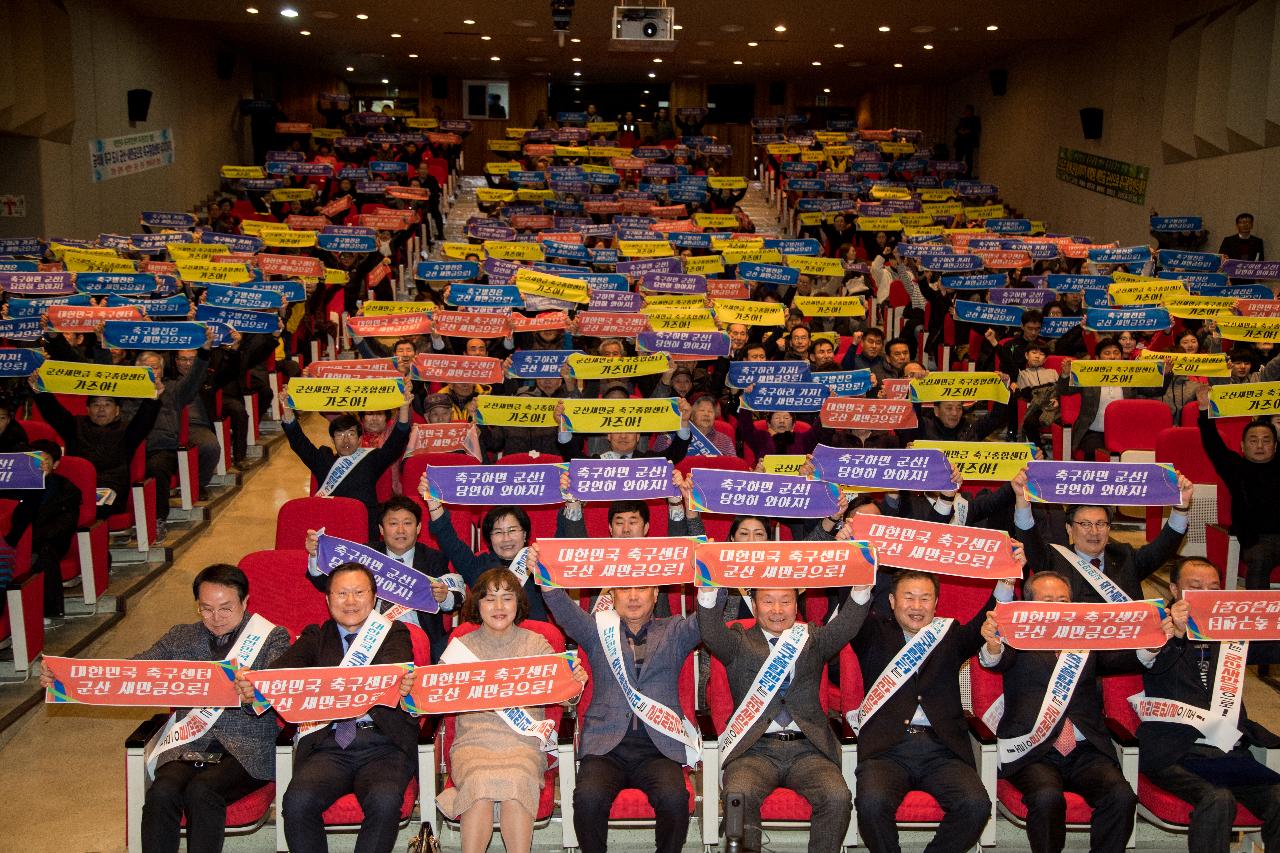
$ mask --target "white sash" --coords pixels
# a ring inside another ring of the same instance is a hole
[[[954,497],[952,517],[951,523],[959,526],[965,526],[968,518],[970,507],[970,501],[958,492]]]
[[[431,580],[444,583],[451,593],[461,596],[465,596],[465,584],[462,580],[461,576],[455,573],[447,573],[437,578],[427,577]],[[393,621],[402,620],[406,614],[419,612],[403,604],[393,604],[381,613],[388,619]]]
[[[938,645],[955,620],[951,618],[935,618],[931,623],[918,633],[900,651],[865,693],[864,699],[858,708],[847,713],[847,720],[856,733],[874,713],[882,707],[919,668]]]
[[[654,731],[680,742],[685,746],[686,764],[690,767],[695,767],[700,757],[701,742],[699,734],[684,716],[638,691],[632,683],[626,670],[621,647],[622,639],[620,627],[620,618],[614,609],[596,611],[595,618],[597,633],[611,670],[634,714]]]
[[[1142,692],[1128,698],[1141,721],[1152,722],[1179,723],[1192,726],[1201,732],[1206,743],[1229,753],[1242,736],[1238,726],[1241,696],[1247,660],[1248,641],[1236,641],[1222,644],[1215,673],[1210,703],[1208,709],[1165,698],[1149,698]]]
[[[364,666],[371,663],[393,626],[393,621],[375,610],[371,612],[364,625],[350,645],[339,666],[343,667]],[[295,744],[305,737],[329,726],[334,721],[299,724],[295,739]]]
[[[1105,601],[1111,603],[1126,603],[1132,601],[1131,597],[1126,593],[1100,570],[1068,548],[1054,543],[1053,548],[1074,567]]]
[[[723,732],[717,740],[722,761],[760,718],[787,677],[793,674],[796,662],[809,638],[808,624],[796,622],[782,634],[754,678],[750,689],[730,717]]]
[[[1089,655],[1089,651],[1062,651],[1058,658],[1050,680],[1049,687],[1038,711],[1035,724],[1028,734],[1020,737],[998,740],[998,760],[1001,765],[1009,764],[1024,756],[1048,738],[1060,720],[1065,716],[1067,708],[1079,681]],[[984,723],[988,715],[983,715]]]
[[[602,590],[592,608],[591,613],[593,615],[604,612],[612,612],[614,609],[614,603],[613,598],[610,592]]]
[[[529,575],[528,558],[528,547],[526,546],[520,550],[510,564],[508,568],[516,577],[521,587],[525,585]]]
[[[367,454],[371,453],[371,448],[359,447],[349,455],[339,457],[333,464],[323,482],[317,490],[316,496],[323,497],[332,496],[335,490]]]
[[[554,721],[549,719],[537,720],[523,707],[514,707],[492,711],[517,734],[538,739],[540,748],[543,752],[554,752],[557,748],[556,725]],[[471,663],[482,660],[458,638],[454,638],[440,657],[440,664],[463,663]]]
[[[180,720],[175,712],[170,715],[161,734],[145,752],[144,758],[148,775],[153,778],[161,756],[170,751],[178,749],[198,739],[211,729],[226,708],[191,708]],[[259,614],[253,614],[223,661],[236,661],[240,667],[251,668],[274,625]]]

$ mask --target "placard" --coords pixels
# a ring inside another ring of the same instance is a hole
[[[112,307],[100,306],[52,305],[44,312],[50,329],[65,333],[77,332],[84,333],[94,332],[99,324],[111,320],[136,322],[142,320],[141,312],[130,306]]]
[[[1163,614],[1155,601],[1140,601],[1121,603],[1069,603],[1016,601],[996,604],[995,615],[1000,627],[999,636],[1010,647],[1025,651],[1090,650],[1116,650],[1158,648],[1163,646],[1167,639],[1161,626]]]
[[[428,466],[426,470],[430,498],[449,504],[470,505],[535,505],[558,504],[564,500],[560,487],[561,466],[556,464],[521,464],[517,465]]]
[[[154,399],[158,396],[155,377],[150,368],[55,361],[50,360],[43,363],[33,374],[36,380],[36,391],[43,392],[86,396],[109,395],[115,397],[143,399]]]
[[[1280,413],[1280,381],[1274,382],[1258,382],[1214,385],[1210,387],[1210,417],[1259,416]]]
[[[806,383],[812,381],[811,369],[808,363],[803,361],[762,361],[758,362],[736,361],[730,363],[726,381],[730,388],[743,389],[756,384],[777,384]]]
[[[680,492],[673,483],[673,465],[669,460],[658,458],[637,458],[608,460],[574,459],[569,464],[570,494],[580,501],[646,500],[653,498],[666,498],[679,496]]]
[[[43,353],[36,349],[0,348],[0,378],[24,378],[30,376],[46,359]]]
[[[571,674],[577,665],[576,653],[563,653],[416,667],[417,678],[410,692],[401,702],[404,709],[416,715],[473,712],[558,704],[581,694],[582,686]]]
[[[691,583],[694,577],[693,562],[694,539],[683,537],[647,537],[643,538],[582,539],[540,538],[537,543],[538,561],[531,572],[540,586],[585,589],[648,586]]]
[[[954,467],[966,481],[1008,482],[1032,461],[1035,447],[1031,443],[944,441],[917,440],[912,443],[912,449],[934,449],[943,452]]]
[[[1030,501],[1076,505],[1081,504],[1145,506],[1178,506],[1181,502],[1176,473],[1172,465],[1164,463],[1089,462],[1042,460],[1029,462],[1026,495]]]
[[[197,349],[203,345],[207,338],[205,324],[191,322],[164,322],[111,320],[104,323],[102,335],[105,346],[112,349],[172,351]]]
[[[45,480],[42,465],[43,453],[38,451],[0,453],[0,489],[44,489]]]
[[[1280,590],[1188,590],[1181,591],[1190,608],[1187,623],[1189,640],[1227,642],[1234,641],[1280,641]]]
[[[242,699],[234,684],[235,670],[233,661],[136,660],[120,659],[82,659],[44,654],[41,664],[56,682],[45,691],[45,702],[50,704],[69,703],[102,706],[138,707],[239,707]]]
[[[412,362],[412,376],[414,380],[449,384],[454,383],[469,383],[492,384],[502,382],[505,377],[501,359],[481,356],[466,356],[447,354],[433,354],[423,353],[417,355]]]
[[[642,332],[651,330],[650,318],[644,314],[595,311],[589,310],[578,314],[576,318],[577,333],[578,337],[593,337],[597,338],[612,337],[635,338]]]
[[[812,374],[813,381],[827,386],[831,391],[832,396],[859,396],[867,394],[873,387],[870,369],[860,369],[850,371],[828,370],[820,370]],[[816,335],[825,335],[829,333],[816,333]]]
[[[365,567],[372,573],[376,588],[375,593],[378,598],[394,605],[431,614],[439,612],[439,606],[431,586],[432,579],[427,575],[370,546],[326,534],[322,530],[317,537],[315,564],[326,577],[337,567],[353,562]]]
[[[853,517],[853,537],[867,541],[875,550],[879,565],[901,569],[988,580],[1019,579],[1023,576],[1022,566],[1014,559],[1010,536],[1005,531],[877,515],[857,513]]]
[[[347,325],[352,335],[361,338],[379,337],[398,338],[429,334],[432,330],[432,320],[430,314],[418,312],[402,314],[347,317]]]
[[[254,670],[245,673],[258,695],[253,705],[260,715],[270,708],[284,721],[295,724],[323,722],[361,717],[375,706],[398,707],[400,703],[400,682],[412,667],[411,662],[357,666],[304,667]]]
[[[678,360],[699,360],[726,357],[730,354],[731,343],[728,335],[722,332],[650,332],[640,332],[637,338],[637,348],[644,352],[665,353]]]
[[[753,302],[745,300],[735,300],[719,299],[714,302],[713,308],[716,319],[725,324],[741,324],[751,326],[783,326],[785,322],[785,307],[778,303]]]
[[[1116,360],[1092,360],[1076,359],[1070,363],[1070,383],[1072,387],[1091,387],[1106,386],[1129,387],[1162,387],[1164,382],[1164,365],[1162,360],[1154,359]]]
[[[747,392],[742,395],[741,405],[746,409],[759,412],[816,412],[821,410],[824,401],[831,396],[831,388],[820,382],[806,382],[785,384],[757,383]]]
[[[448,453],[462,451],[482,462],[479,437],[476,425],[462,422],[428,424],[414,423],[406,451],[406,456],[419,452],[428,453]]]
[[[885,399],[832,396],[823,401],[820,417],[822,426],[831,429],[897,430],[904,429],[914,429],[919,425],[913,404],[907,400],[889,400]]]
[[[701,543],[695,549],[695,582],[698,586],[756,589],[804,589],[874,585],[877,563],[876,553],[869,543],[862,541],[837,541],[833,542],[801,542]]]
[[[793,307],[800,310],[808,317],[860,317],[866,315],[866,309],[865,300],[861,297],[817,296],[806,296],[796,295],[793,301]]]
[[[681,427],[681,419],[677,398],[585,400],[569,398],[563,401],[565,428],[576,433],[649,432],[673,432]]]
[[[405,404],[404,378],[336,379],[297,377],[290,380],[285,391],[286,405],[296,411],[385,411],[399,408]]]
[[[586,284],[578,280],[536,271],[523,267],[517,271],[514,281],[521,294],[527,296],[537,296],[556,299],[572,303],[587,304],[590,300],[590,289]]]
[[[1223,338],[1227,340],[1257,343],[1280,343],[1280,318],[1255,316],[1256,317],[1221,317],[1216,320],[1217,327]]]
[[[484,394],[475,398],[476,405],[475,420],[479,426],[558,427],[554,411],[561,400],[553,398],[546,398],[519,396],[499,396]]]
[[[509,314],[451,311],[435,311],[432,316],[433,332],[441,336],[452,337],[491,339],[505,338],[512,332]]]
[[[1175,352],[1165,353],[1144,349],[1139,355],[1139,359],[1163,360],[1168,359],[1174,375],[1205,377],[1225,377],[1230,375],[1230,365],[1225,353],[1191,353]]]
[[[835,484],[791,475],[727,471],[698,468],[691,471],[693,510],[697,512],[754,515],[777,518],[819,518],[831,516],[838,508],[839,489]]]
[[[664,373],[669,367],[669,360],[666,353],[661,353],[629,357],[592,356],[581,353],[576,353],[568,357],[567,363],[574,378],[581,380],[608,379],[626,378]]]
[[[882,450],[851,448],[837,448],[819,444],[813,451],[812,460],[815,478],[840,485],[897,490],[922,491],[949,491],[956,488],[951,479],[950,467],[944,455],[938,450]]]

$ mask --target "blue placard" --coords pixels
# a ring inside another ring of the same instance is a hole
[[[988,302],[997,305],[1014,305],[1039,309],[1058,298],[1056,292],[1046,288],[1025,287],[1021,288],[1006,288],[991,289],[988,294]]]
[[[1222,261],[1221,256],[1214,253],[1173,250],[1160,250],[1157,256],[1159,265],[1167,270],[1180,270],[1211,273],[1219,271]]]
[[[591,260],[590,252],[584,245],[546,240],[542,240],[541,246],[546,256],[550,257],[587,262]]]
[[[193,214],[182,212],[145,211],[141,213],[140,221],[148,227],[167,228],[181,230],[195,228],[196,220]]]
[[[1119,333],[1124,331],[1141,332],[1160,331],[1171,327],[1172,322],[1168,311],[1162,308],[1122,309],[1091,308],[1086,309],[1085,326],[1089,330],[1101,333]]]
[[[184,295],[177,295],[162,299],[133,299],[115,295],[110,295],[107,300],[108,307],[135,307],[150,319],[178,317],[184,318],[189,315],[191,304],[188,298]]]
[[[682,249],[686,248],[693,249],[711,249],[711,234],[693,233],[671,232],[669,241],[674,247]]]
[[[940,273],[951,272],[964,272],[982,269],[985,265],[979,256],[972,254],[929,254],[920,258],[920,265],[927,270]]]
[[[1040,333],[1042,337],[1053,339],[1059,338],[1079,326],[1084,319],[1078,315],[1073,317],[1067,316],[1047,316],[1043,318]]]
[[[75,294],[68,296],[63,296],[35,299],[11,298],[7,301],[8,311],[8,316],[13,319],[39,318],[50,307],[57,305],[67,305],[85,307],[92,305],[91,297],[86,294]]]
[[[743,280],[762,282],[777,285],[793,285],[798,284],[800,273],[796,268],[777,265],[743,261],[737,265],[738,277]]]
[[[646,290],[655,292],[692,295],[705,294],[707,290],[706,276],[689,274],[650,273],[642,276],[642,287]]]
[[[0,272],[38,272],[39,268],[39,262],[34,260],[8,260],[0,259]]]
[[[274,334],[280,330],[280,318],[276,312],[262,312],[222,307],[206,304],[197,305],[196,321],[222,323],[243,334],[256,333]]]
[[[642,277],[647,274],[652,273],[681,274],[683,270],[681,259],[677,257],[666,257],[662,258],[650,258],[624,262],[617,264],[616,271],[627,276],[636,277]]]
[[[1216,272],[1212,273],[1178,272],[1163,270],[1156,274],[1157,278],[1182,281],[1192,294],[1202,295],[1198,288],[1215,288],[1226,287],[1230,281],[1225,273]]]
[[[285,301],[282,293],[243,286],[224,285],[209,283],[206,288],[205,298],[207,304],[224,308],[232,308],[255,311],[276,310],[284,306]]]
[[[254,282],[253,287],[258,290],[275,292],[281,294],[286,303],[304,302],[307,298],[305,286],[301,281],[293,280],[262,280]]]
[[[79,292],[96,295],[113,294],[143,294],[155,292],[159,289],[156,275],[148,273],[77,273],[75,279],[76,287]]]
[[[1088,261],[1098,264],[1129,264],[1144,263],[1151,260],[1152,255],[1150,246],[1142,246],[1112,248],[1106,247],[1089,248],[1088,253]]]
[[[204,324],[194,322],[179,322],[124,321],[108,320],[103,325],[103,339],[106,346],[115,349],[144,350],[181,350],[196,349],[203,345],[207,337]]]
[[[356,236],[328,233],[321,233],[316,236],[316,245],[320,250],[336,253],[367,253],[376,251],[378,247],[376,237],[366,236]]]
[[[217,232],[206,231],[201,234],[201,243],[223,245],[228,246],[232,251],[244,253],[255,253],[261,251],[265,246],[264,241],[259,237],[248,235],[241,235],[225,234]]]
[[[833,396],[863,396],[872,388],[870,369],[848,371],[819,371],[812,373],[812,381],[823,384],[829,387]]]
[[[617,249],[602,248],[590,249],[591,263],[594,265],[614,265],[618,264],[619,255]]]
[[[0,352],[0,378],[27,377],[37,369],[45,360],[45,356],[37,349],[3,348]]]
[[[1273,299],[1274,295],[1270,288],[1261,284],[1240,284],[1220,287],[1204,286],[1192,289],[1193,295],[1227,297],[1242,299]]]
[[[381,161],[376,160],[368,162],[368,169],[371,174],[407,174],[408,170],[408,163],[399,161]]]
[[[719,456],[724,455],[715,446],[711,439],[702,433],[694,424],[689,423],[690,437],[689,446],[687,456]]]
[[[986,290],[1004,287],[1008,281],[1008,277],[1003,272],[977,275],[941,275],[941,285],[945,288],[956,290]]]
[[[987,229],[996,233],[1011,234],[1032,234],[1032,225],[1030,219],[998,218],[985,219],[984,225]]]
[[[478,277],[480,273],[479,263],[472,261],[423,261],[416,265],[414,276],[416,280],[425,281],[464,281]]]
[[[561,368],[570,356],[578,350],[518,350],[512,353],[508,373],[512,376],[524,379],[553,378],[561,378]]]
[[[731,363],[727,376],[727,384],[733,388],[744,389],[750,385],[763,383],[778,384],[812,382],[810,366],[806,361],[777,361],[755,362],[740,361]]]
[[[38,315],[32,317],[0,320],[0,339],[32,341],[40,338],[42,334]]]
[[[458,282],[450,285],[446,298],[447,304],[457,307],[491,309],[523,308],[524,303],[517,286],[509,284],[485,284],[465,282]]]
[[[832,394],[831,388],[819,382],[775,384],[759,383],[742,395],[742,405],[749,410],[760,412],[816,412],[821,410],[823,401]]]
[[[951,467],[941,450],[906,450],[843,448],[831,447],[819,444],[813,451],[814,476],[818,479],[843,485],[913,491],[948,491],[955,488],[951,478]]]
[[[1151,216],[1150,221],[1150,231],[1163,233],[1192,232],[1203,230],[1202,216]]]
[[[39,238],[0,238],[0,254],[15,256],[43,256],[43,250]]]
[[[817,256],[821,254],[821,244],[815,239],[808,238],[802,239],[765,238],[764,245],[765,249],[776,249],[784,255]]]
[[[1020,326],[1023,313],[1022,307],[1006,305],[996,305],[985,303],[962,300],[958,300],[954,303],[953,310],[957,321],[982,325],[990,325],[1012,327]]]

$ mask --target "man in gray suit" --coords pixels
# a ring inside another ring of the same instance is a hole
[[[839,745],[820,702],[824,664],[857,634],[869,610],[870,587],[853,587],[850,596],[827,626],[797,624],[798,589],[755,589],[752,593],[757,621],[755,627],[726,626],[723,618],[724,592],[705,588],[698,593],[698,619],[704,642],[711,653],[725,665],[735,708],[726,733],[740,732],[729,741],[722,735],[723,792],[745,797],[743,850],[761,851],[761,804],[776,787],[787,786],[808,800],[812,808],[808,853],[833,853],[840,849],[851,818],[851,793],[840,772]],[[744,699],[761,699],[771,683],[778,683],[760,713],[754,716],[744,711]],[[778,678],[789,647],[800,649]]]
[[[181,721],[184,726],[172,728],[148,757],[148,763],[154,762],[154,780],[148,789],[142,811],[141,842],[145,853],[178,853],[182,819],[186,815],[188,833],[187,850],[196,853],[216,853],[223,848],[227,806],[274,779],[274,745],[278,729],[273,715],[258,716],[245,708],[227,708],[207,722],[213,714],[179,708],[169,722]],[[192,585],[200,622],[174,626],[150,648],[135,656],[134,660],[221,660],[234,650],[237,656],[254,649],[252,664],[266,667],[289,648],[288,631],[247,613],[249,581],[240,569],[228,564],[213,564],[200,571]],[[189,724],[192,734],[204,728],[197,738],[184,740],[177,735]],[[42,686],[51,686],[54,680],[47,670],[41,677]],[[261,627],[270,627],[264,638],[258,632]]]
[[[560,626],[577,642],[595,675],[590,704],[580,716],[580,765],[573,797],[574,823],[582,853],[603,853],[607,848],[607,825],[612,804],[621,790],[631,787],[644,790],[656,814],[655,836],[657,853],[678,853],[684,845],[689,825],[689,799],[681,766],[690,762],[685,743],[645,722],[632,711],[617,675],[613,675],[600,624],[605,614],[589,615],[561,589],[547,587],[543,593],[545,603]],[[685,660],[701,641],[695,617],[654,618],[654,611],[660,591],[656,586],[610,589],[620,633],[616,650],[620,653],[630,685],[642,695],[680,714],[678,678]],[[530,547],[529,565],[537,564],[536,545]]]

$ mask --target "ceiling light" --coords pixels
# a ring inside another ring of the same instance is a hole
[[[581,43],[581,39],[582,38],[574,37],[570,39],[571,43]]]
[[[658,64],[662,63],[662,59],[658,57],[654,57],[653,60],[654,63]]]
[[[419,58],[419,54],[415,53],[411,53],[407,56],[409,56],[409,58],[415,58],[413,59]]]
[[[924,50],[930,50],[934,49],[934,48],[933,44],[932,44],[927,43],[922,46]]]
[[[303,36],[308,36],[312,33],[308,30],[301,30],[299,34]]]
[[[385,85],[390,83],[388,78],[381,78],[381,83]]]
[[[476,21],[471,19],[464,19],[463,22],[464,25],[475,25]]]
[[[290,7],[285,7],[280,10],[280,14],[285,17],[290,18],[295,18],[299,16],[298,11]]]
[[[254,7],[248,7],[244,10],[250,14],[258,14],[259,10]]]
[[[821,61],[815,60],[810,63],[814,66],[819,66],[821,65]]]
[[[367,20],[369,16],[368,15],[363,13],[360,13],[355,16],[359,20]]]
[[[501,60],[500,56],[495,55],[490,57],[491,62],[492,61],[499,61]]]
[[[488,35],[482,35],[480,40],[487,41],[488,41],[492,39],[492,37]]]
[[[784,24],[779,24],[774,27],[775,32],[781,33],[786,32],[787,28]]]
[[[572,60],[574,62],[580,62],[583,60],[579,57],[573,57]]]
[[[656,73],[652,72],[651,71],[648,75],[649,78],[656,78]]]
[[[831,89],[829,88],[824,88],[823,91],[824,94],[829,94],[831,93]]]
[[[759,43],[754,41],[747,43],[747,46],[752,48],[757,47]]]
[[[903,63],[893,63],[893,67],[896,68],[903,68]]]
[[[577,77],[581,77],[581,72],[573,72],[573,76]]]
[[[987,31],[996,31],[999,29],[998,25],[988,25],[986,28]]]
[[[683,26],[678,24],[674,24],[676,25],[673,25],[673,30],[678,31],[683,30]]]
[[[845,45],[842,43],[836,43],[832,46],[837,49],[843,49]]]
[[[734,60],[733,63],[735,65],[742,65],[744,61],[740,60]]]
[[[882,33],[886,33],[891,31],[890,27],[886,25],[882,25],[877,29]]]
[[[345,70],[348,72],[354,72],[355,70],[353,66],[347,66]]]
[[[650,94],[650,90],[643,90],[643,94],[647,95]]]

